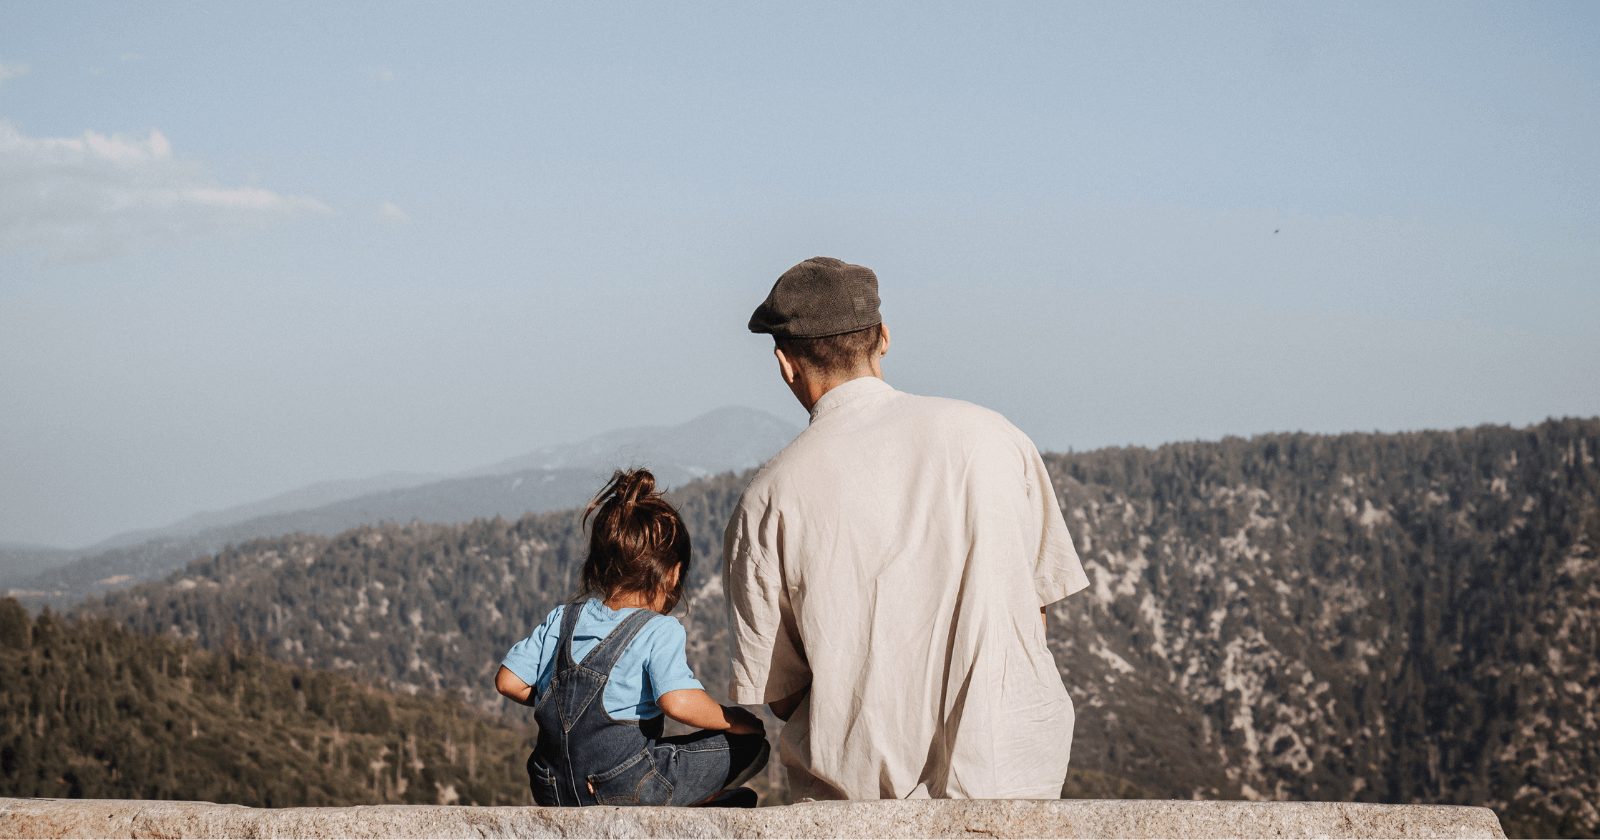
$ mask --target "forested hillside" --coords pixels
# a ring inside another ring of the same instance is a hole
[[[0,599],[0,796],[205,800],[268,807],[394,803],[522,804],[527,798],[525,762],[529,733],[442,700],[410,696],[367,686],[347,675],[300,669],[244,652],[241,645],[224,640],[218,653],[198,650],[189,641],[141,636],[101,620],[72,621],[45,613],[33,621],[15,600]]]
[[[1526,430],[1493,428],[1394,435],[1284,436],[1048,457],[1093,585],[1085,602],[1058,605],[1057,658],[1080,706],[1077,760],[1124,774],[1146,789],[1177,795],[1197,763],[1215,767],[1247,797],[1479,803],[1497,808],[1511,833],[1593,835],[1600,827],[1600,725],[1595,710],[1600,691],[1600,467],[1600,421],[1551,421]]]
[[[1600,420],[1563,420],[1519,430],[1500,427],[1402,434],[1288,435],[1046,456],[1093,586],[1051,610],[1051,638],[1062,674],[1079,707],[1072,793],[1112,791],[1125,795],[1452,802],[1491,805],[1513,834],[1592,834],[1600,830],[1600,724],[1594,710],[1600,690],[1600,584],[1595,553],[1600,541]],[[573,588],[583,545],[576,512],[456,525],[366,527],[337,536],[255,540],[202,560],[166,581],[111,596],[93,609],[145,631],[188,636],[211,648],[236,638],[296,664],[382,676],[397,687],[454,693],[483,708],[523,715],[494,696],[489,682],[500,655]],[[691,661],[715,693],[727,679],[718,553],[721,529],[746,477],[727,474],[674,493],[695,535],[696,562],[681,615],[689,628]]]

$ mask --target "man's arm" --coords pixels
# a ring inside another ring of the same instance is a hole
[[[724,584],[728,606],[732,661],[731,700],[744,705],[772,704],[781,719],[788,716],[777,711],[781,707],[791,715],[794,707],[785,705],[787,700],[804,692],[811,678],[785,585],[776,534],[782,516],[766,511],[752,513],[743,497],[724,536]]]
[[[1087,587],[1089,583],[1067,526],[1045,463],[1030,440],[1019,431],[1015,431],[1024,463],[1023,482],[1027,489],[1028,509],[1025,519],[1030,541],[1037,547],[1031,569],[1041,609]]]
[[[783,721],[787,722],[792,716],[809,691],[809,685],[799,691],[787,697],[769,703],[768,707],[776,717]]]

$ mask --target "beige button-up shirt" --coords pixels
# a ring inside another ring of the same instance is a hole
[[[1088,586],[1042,460],[1032,442],[999,414],[963,401],[907,395],[870,376],[833,388],[814,406],[809,427],[756,475],[742,497],[725,534],[725,581],[734,650],[731,693],[736,703],[761,705],[810,690],[779,735],[780,753],[795,798],[1057,798],[1066,775],[1074,723],[1074,709],[1046,643],[1039,609]]]

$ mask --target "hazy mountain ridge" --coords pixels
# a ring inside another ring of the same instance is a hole
[[[187,518],[168,527],[119,535],[77,555],[65,551],[48,555],[0,554],[0,561],[15,555],[19,571],[0,575],[10,594],[32,604],[71,605],[91,595],[158,578],[196,558],[248,540],[294,533],[332,535],[360,525],[388,522],[460,522],[478,518],[557,510],[584,504],[616,466],[649,465],[663,486],[678,486],[712,473],[758,465],[798,434],[799,428],[755,409],[723,407],[674,426],[639,427],[610,432],[577,443],[554,446],[451,477],[393,474],[365,480],[322,483],[253,503]],[[19,565],[29,559],[26,573]]]
[[[70,550],[24,543],[0,543],[0,571],[0,576],[20,578],[40,573],[70,562],[74,555]]]
[[[1499,427],[1392,435],[1284,435],[1046,457],[1091,580],[1091,589],[1052,608],[1052,646],[1079,711],[1073,763],[1122,794],[1460,802],[1496,806],[1512,833],[1579,834],[1595,832],[1600,732],[1593,709],[1600,686],[1596,546],[1600,546],[1600,419],[1552,421],[1522,430]],[[521,715],[496,698],[488,682],[500,655],[572,589],[583,546],[575,512],[502,521],[364,528],[341,535],[257,541],[197,562],[167,582],[113,595],[97,609],[147,631],[180,633],[214,645],[228,627],[292,662],[378,674],[399,685],[455,693],[481,706]],[[721,529],[747,477],[728,473],[673,493],[695,536],[696,557],[682,618],[689,629],[691,661],[713,692],[725,687],[727,674],[719,559]]]
[[[420,473],[394,472],[368,478],[319,482],[259,500],[215,510],[195,513],[165,527],[139,530],[118,534],[80,552],[87,555],[158,540],[169,540],[215,530],[226,530],[231,526],[273,516],[310,510],[352,499],[416,486],[443,479],[443,475]]]
[[[608,475],[614,468],[638,464],[664,464],[698,478],[719,472],[759,466],[797,436],[800,427],[758,410],[740,407],[723,407],[678,425],[633,427],[604,433],[578,443],[553,446],[472,470],[465,475],[497,475],[536,469],[586,469]]]

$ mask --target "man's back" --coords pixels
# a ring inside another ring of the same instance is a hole
[[[1039,608],[1087,585],[1037,452],[1028,439],[996,413],[967,403],[902,394],[872,376],[834,387],[815,404],[811,426],[754,477],[727,533],[728,585],[735,640],[734,693],[737,703],[773,702],[810,686],[810,693],[779,736],[795,796],[867,798],[921,796],[1050,798],[1059,795],[1070,749],[1074,712],[1044,640]]]

